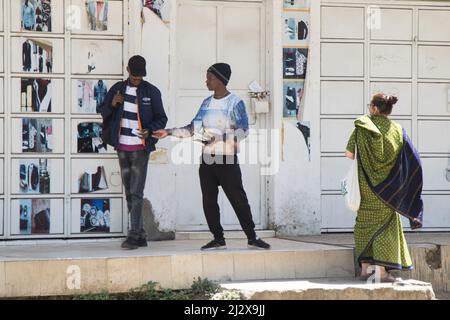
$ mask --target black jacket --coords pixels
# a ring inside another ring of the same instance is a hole
[[[142,129],[149,129],[150,135],[146,140],[145,145],[146,151],[149,153],[155,150],[155,144],[159,140],[151,137],[151,133],[159,129],[164,129],[168,120],[163,107],[160,90],[146,81],[142,81],[137,90],[137,100],[139,115],[141,121]],[[128,80],[115,83],[108,92],[102,104],[98,107],[97,112],[102,114],[103,122],[103,130],[104,142],[111,145],[116,149],[119,145],[119,136],[123,111],[123,104],[113,109],[112,102],[114,95],[118,92],[123,95],[125,94]]]

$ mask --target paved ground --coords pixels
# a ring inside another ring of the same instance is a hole
[[[450,292],[435,292],[435,295],[438,300],[449,300],[450,302]]]
[[[208,241],[204,239],[149,242],[149,247],[136,250],[124,250],[120,249],[121,239],[111,239],[99,240],[61,240],[37,241],[12,241],[0,243],[0,262],[32,260],[42,260],[53,259],[57,260],[70,259],[99,259],[131,257],[176,256],[201,255],[200,247]],[[323,234],[325,235],[295,237],[287,239],[271,238],[265,238],[272,246],[271,252],[300,251],[306,252],[328,250],[332,252],[340,251],[352,254],[353,240],[353,234]],[[423,244],[444,245],[450,245],[450,233],[407,233],[407,240],[410,245],[422,247]],[[224,252],[233,253],[242,253],[254,251],[246,248],[246,239],[227,239],[228,249]],[[436,292],[437,299],[450,300],[450,293],[442,293]]]
[[[0,243],[0,261],[24,259],[61,258],[75,258],[96,257],[100,258],[111,257],[123,257],[144,255],[144,256],[200,253],[199,248],[207,242],[207,240],[182,240],[149,242],[149,247],[131,251],[120,249],[121,239],[108,239],[106,240],[65,240],[33,241],[17,241]],[[349,233],[343,234],[326,234],[314,236],[308,236],[273,238],[266,239],[272,246],[272,250],[278,251],[291,250],[309,250],[354,248],[353,234]],[[450,233],[406,233],[408,244],[413,245],[429,244],[450,245]],[[227,239],[228,252],[247,250],[245,239]]]
[[[33,260],[47,259],[88,258],[109,258],[143,256],[163,256],[201,254],[200,247],[205,244],[208,240],[181,240],[149,242],[149,247],[132,250],[124,250],[120,248],[121,240],[95,241],[70,241],[63,241],[51,242],[44,244],[41,243],[32,245],[0,245],[0,261]],[[337,246],[313,243],[307,243],[274,238],[267,238],[266,241],[271,244],[272,248],[270,251],[305,251],[328,250],[341,250],[345,248]],[[247,243],[246,239],[229,239],[227,242],[227,253],[255,251],[247,248]]]

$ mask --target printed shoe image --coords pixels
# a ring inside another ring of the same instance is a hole
[[[30,150],[34,150],[36,145],[36,141],[37,131],[35,127],[30,123],[29,126],[29,138],[28,147]]]
[[[29,171],[29,184],[31,188],[33,191],[37,191],[37,190],[39,183],[39,175],[38,168],[36,165],[32,164],[30,164],[28,169]]]
[[[28,186],[28,179],[27,168],[25,164],[21,164],[20,167],[20,181],[19,185],[22,190],[27,190]]]
[[[47,137],[47,131],[46,126],[42,126],[40,132],[41,130],[40,135],[40,141],[41,145],[45,146],[46,145]]]
[[[80,178],[79,183],[79,193],[86,193],[94,191],[92,188],[92,180],[91,175],[85,172]]]
[[[99,166],[96,173],[92,175],[92,186],[94,191],[99,190],[103,190],[108,189],[108,184],[106,180],[106,174],[104,166]]]

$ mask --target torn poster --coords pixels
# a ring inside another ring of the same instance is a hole
[[[310,139],[310,122],[300,121],[297,124],[297,128],[299,129],[303,136],[307,147],[308,148],[309,160],[310,162],[311,158],[311,154]]]
[[[106,31],[108,28],[108,0],[86,0],[86,7],[88,16],[88,20],[90,27],[91,31]]]
[[[51,9],[51,0],[22,0],[21,8],[21,12],[22,16],[21,23],[22,31],[26,30],[27,31],[52,32]]]
[[[285,9],[294,9],[309,8],[310,6],[310,0],[284,0],[283,3],[284,10]]]
[[[304,82],[296,81],[289,81],[285,80],[283,88],[283,117],[287,118],[290,117],[298,117],[300,106],[301,101],[303,96]]]
[[[306,95],[306,83],[308,60],[310,32],[310,0],[283,0],[283,10],[282,21],[283,29],[282,34],[283,56],[282,67],[283,65],[283,92],[283,118],[290,118],[296,117],[298,121],[303,121],[304,106],[304,102]]]
[[[170,0],[142,0],[142,4],[143,8],[147,8],[154,12],[162,21],[166,23],[170,22]]]

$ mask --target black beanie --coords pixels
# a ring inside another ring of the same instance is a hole
[[[231,68],[229,64],[223,63],[217,63],[213,65],[207,70],[207,71],[215,75],[219,80],[225,84],[225,86],[227,85],[230,79],[231,73]]]

